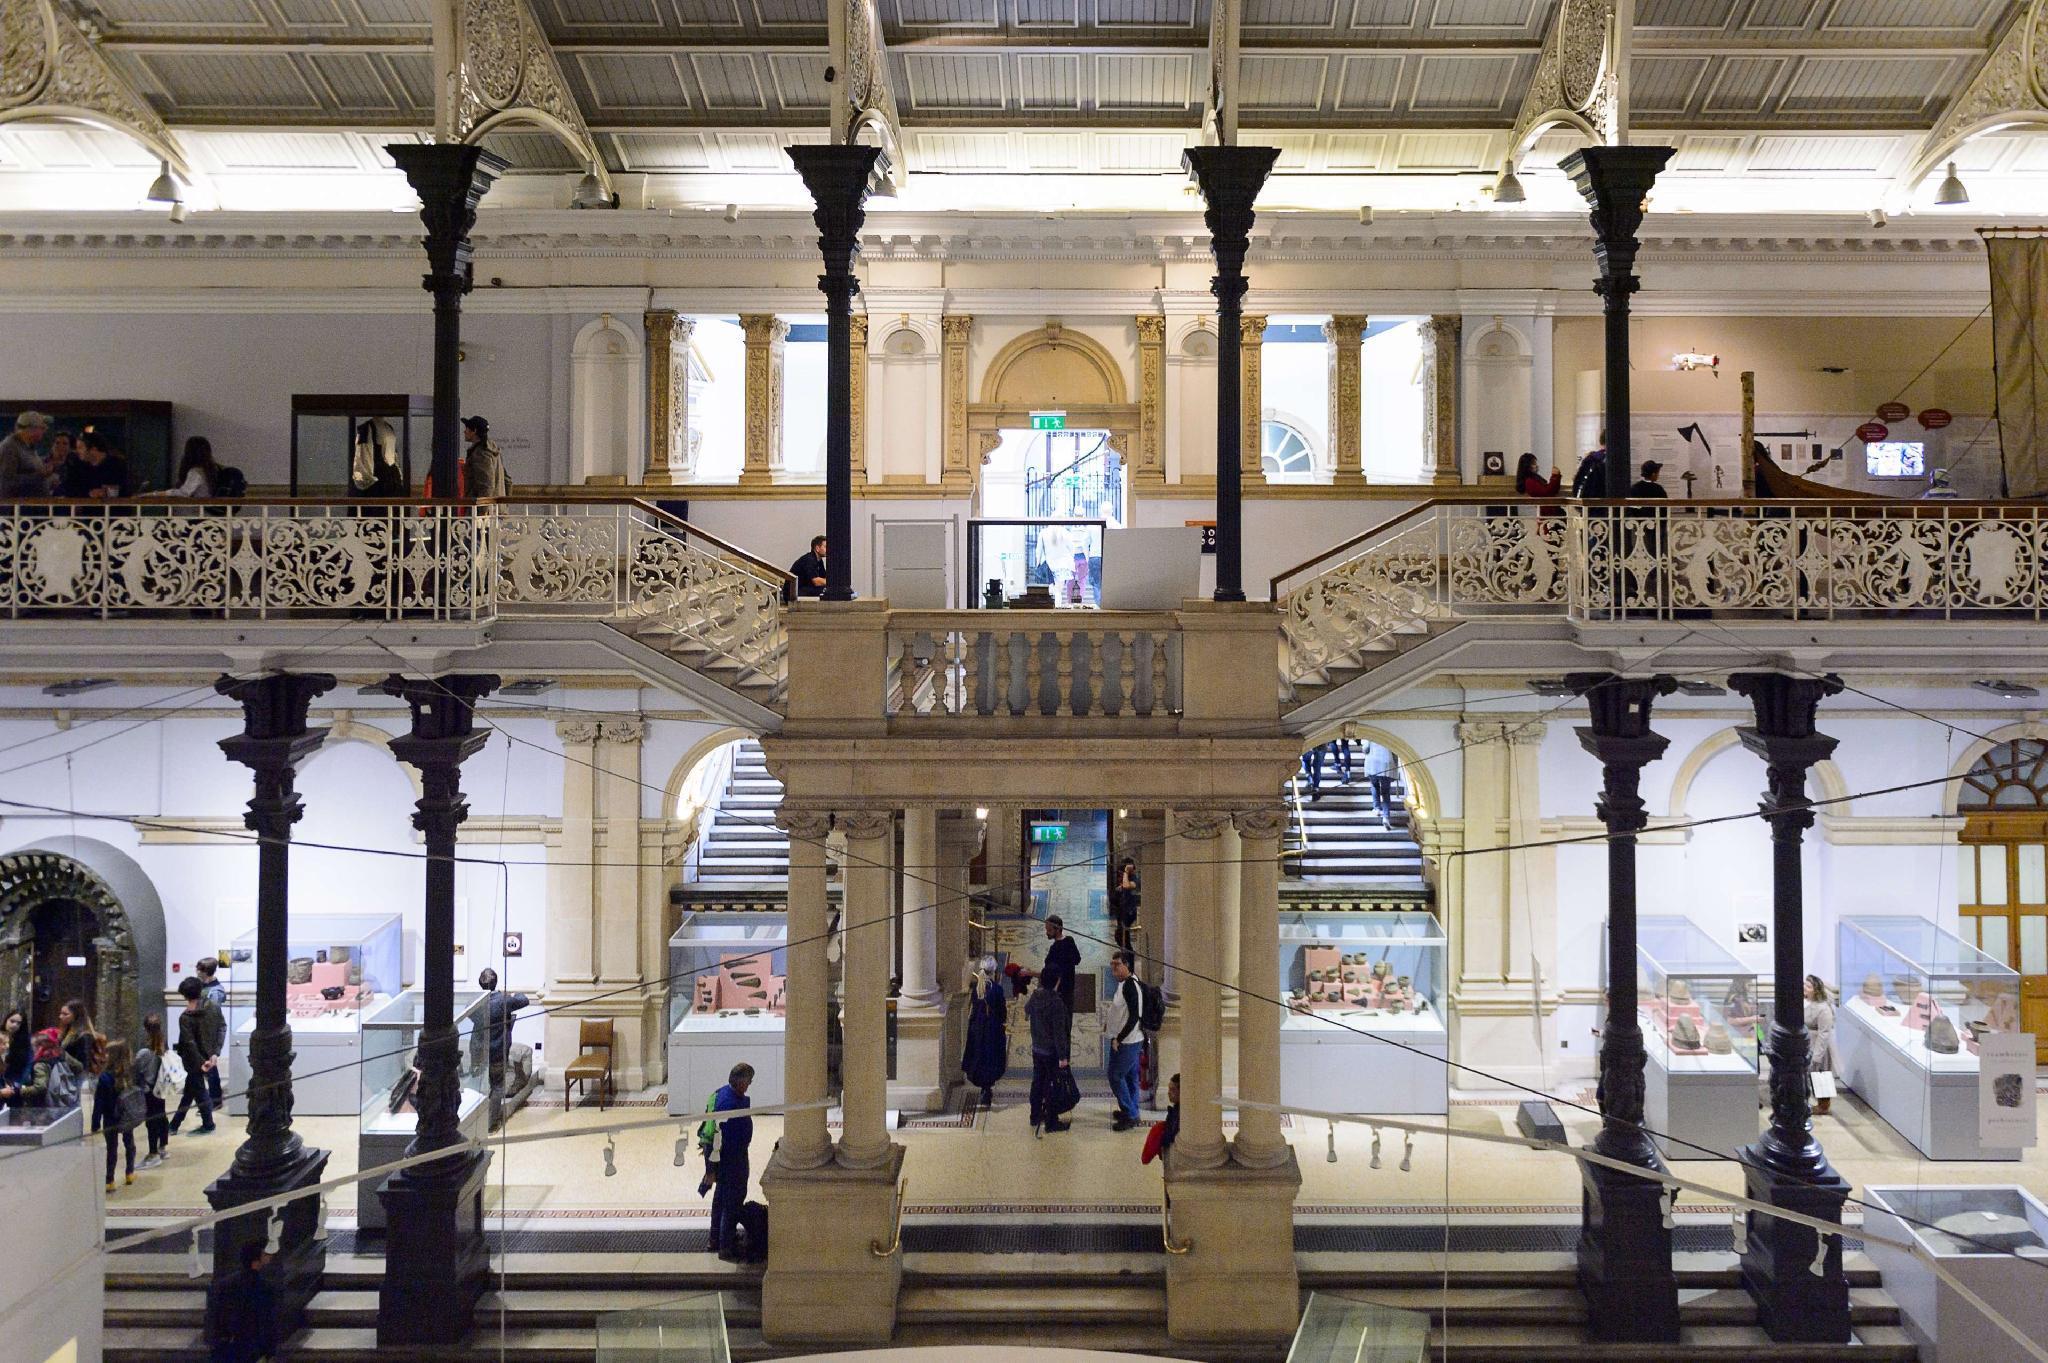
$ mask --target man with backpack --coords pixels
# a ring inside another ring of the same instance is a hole
[[[706,1121],[700,1125],[698,1144],[706,1162],[706,1171],[698,1191],[713,1193],[708,1248],[726,1262],[740,1262],[742,1258],[737,1231],[750,1177],[749,1150],[754,1127],[750,1116]],[[745,1110],[751,1106],[747,1093],[755,1073],[752,1066],[743,1062],[732,1067],[727,1084],[716,1091],[706,1106],[709,1113]]]
[[[1140,1066],[1143,1054],[1145,1013],[1143,987],[1134,976],[1134,955],[1128,951],[1120,951],[1111,956],[1112,985],[1104,1005],[1103,1032],[1110,1044],[1108,1078],[1118,1109],[1113,1125],[1116,1131],[1130,1130],[1138,1124],[1140,1100]]]
[[[219,1008],[206,998],[200,979],[188,976],[179,985],[179,993],[185,1000],[184,1010],[180,1013],[176,1052],[186,1071],[185,1089],[176,1113],[170,1123],[170,1132],[177,1133],[189,1108],[196,1102],[199,1109],[200,1123],[195,1134],[207,1134],[216,1130],[211,1097],[207,1085],[207,1075],[217,1064],[217,1057],[225,1045],[226,1027]]]

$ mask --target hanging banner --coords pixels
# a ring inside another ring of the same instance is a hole
[[[1856,436],[1867,444],[1886,441],[1889,436],[1889,430],[1887,426],[1878,422],[1870,422],[1857,427]]]
[[[2041,443],[2048,437],[2048,355],[2043,352],[2048,336],[2039,335],[2038,320],[2048,308],[2048,238],[1985,234],[1990,272],[1995,386],[2003,466],[2009,497],[2033,497],[2048,489],[2048,454]]]
[[[1923,429],[1931,431],[1946,428],[1953,423],[1953,415],[1945,409],[1929,408],[1919,413],[1918,420]]]
[[[1907,419],[1911,413],[1911,409],[1904,403],[1894,401],[1881,404],[1876,411],[1876,417],[1880,422],[1891,423],[1901,422]]]
[[[2029,1149],[2037,1144],[2036,1060],[2035,1037],[2026,1033],[1985,1032],[1979,1039],[1980,1092],[1979,1099],[1979,1142],[1986,1147],[2005,1149]]]

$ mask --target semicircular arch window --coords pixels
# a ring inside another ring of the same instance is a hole
[[[1268,420],[1262,423],[1261,468],[1268,479],[1306,480],[1314,474],[1314,451],[1306,436],[1296,428],[1282,421]]]

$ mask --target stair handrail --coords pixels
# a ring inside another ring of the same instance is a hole
[[[897,1187],[892,1217],[893,1225],[891,1242],[885,1247],[877,1240],[870,1240],[870,1252],[875,1258],[892,1258],[901,1248],[903,1220],[907,1201],[908,1176],[902,1179]]]
[[[1162,1161],[1162,1233],[1163,1247],[1166,1253],[1177,1257],[1189,1254],[1195,1246],[1192,1238],[1180,1241],[1175,1241],[1171,1220],[1171,1201],[1170,1186],[1165,1179],[1164,1161]]]
[[[561,493],[521,494],[484,503],[488,505],[536,507],[583,504],[633,508],[663,527],[680,533],[693,545],[701,542],[736,562],[734,566],[773,584],[787,596],[794,593],[796,582],[794,574],[671,512],[646,497],[596,494],[569,490]]]
[[[1273,576],[1269,581],[1269,598],[1276,603],[1282,599],[1282,584],[1301,573],[1336,559],[1407,522],[1431,512],[1444,505],[1462,503],[1468,499],[1457,498],[1431,497],[1391,518],[1365,530]]]

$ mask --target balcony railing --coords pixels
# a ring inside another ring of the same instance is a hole
[[[1180,671],[1178,626],[1171,614],[1130,612],[1100,614],[1056,610],[1042,611],[890,612],[888,623],[887,713],[891,717],[1164,717],[1178,708]]]

